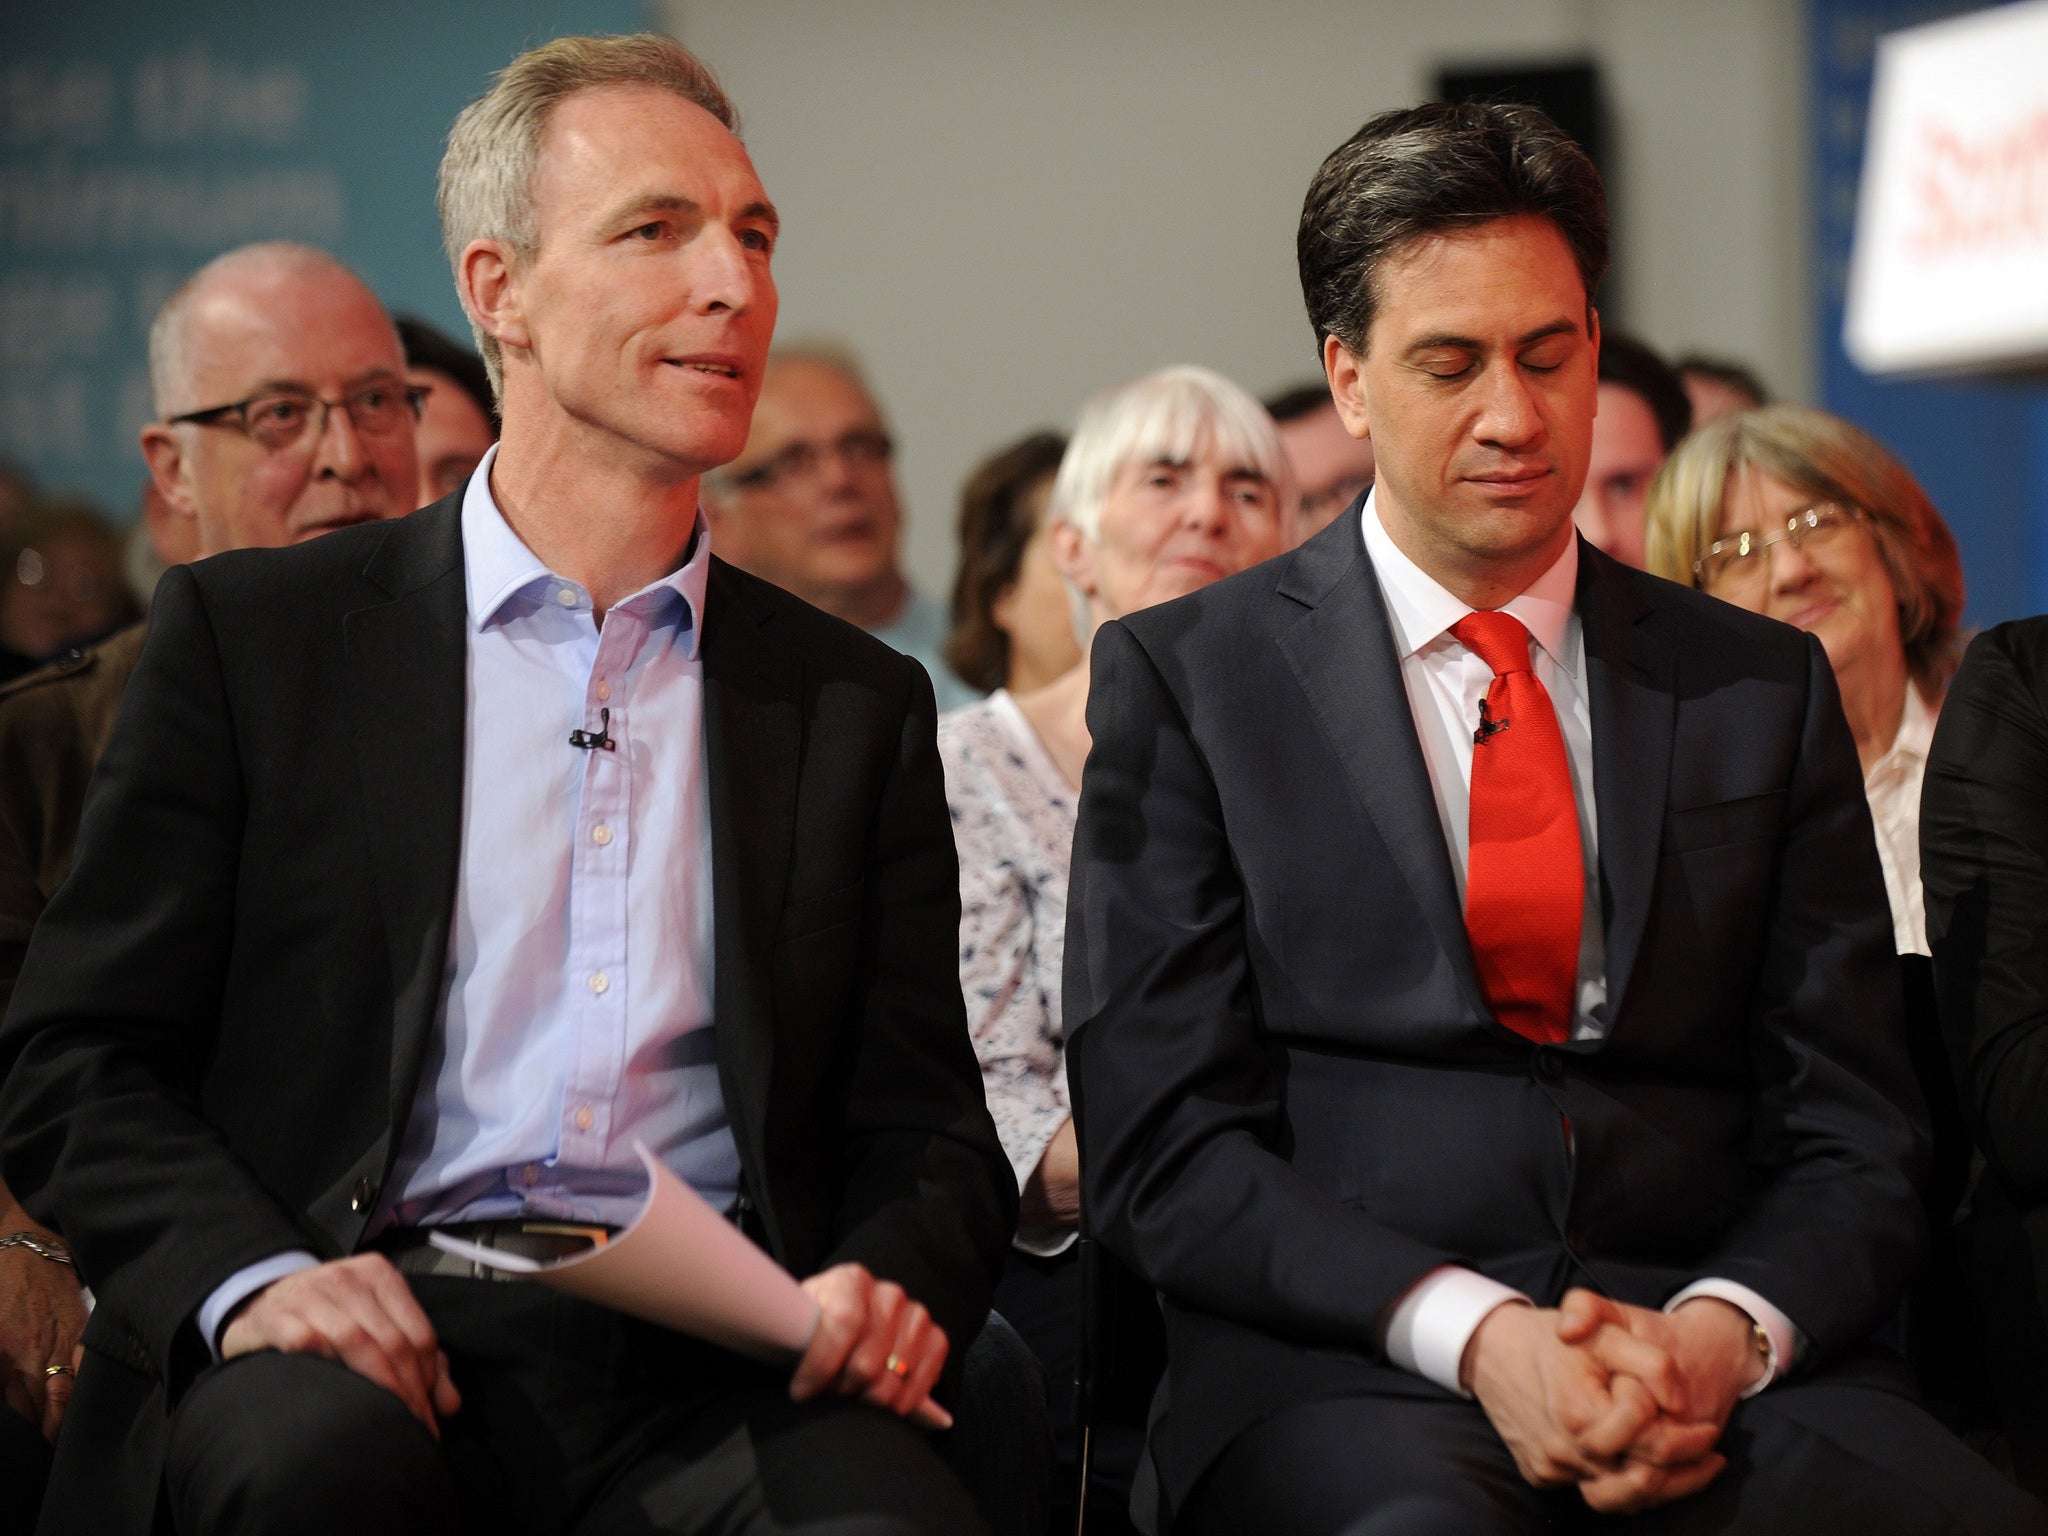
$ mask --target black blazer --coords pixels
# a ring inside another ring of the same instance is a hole
[[[1987,1340],[1986,1365],[2022,1483],[2048,1495],[2048,618],[1997,625],[1974,640],[1943,704],[1925,777],[1921,813],[1922,875],[1940,1016],[1965,1117],[1983,1157],[1957,1234]]]
[[[444,983],[460,843],[466,631],[458,497],[397,522],[341,532],[293,549],[226,554],[165,576],[145,651],[88,798],[73,872],[37,927],[0,1040],[5,1180],[35,1214],[61,1227],[98,1299],[51,1506],[78,1530],[146,1529],[168,1407],[208,1357],[193,1318],[211,1291],[242,1266],[287,1247],[338,1257],[357,1248],[395,1157]],[[767,1247],[798,1275],[855,1259],[919,1297],[961,1351],[980,1325],[1015,1217],[1015,1187],[985,1108],[957,982],[957,877],[928,680],[915,663],[781,591],[713,560],[701,648],[713,860],[716,1042],[724,1098]],[[63,1463],[117,1488],[126,1504],[111,1508],[108,1489],[64,1485]]]
[[[1383,1361],[1375,1327],[1386,1307],[1436,1265],[1463,1263],[1551,1304],[1576,1283],[1646,1306],[1707,1274],[1747,1283],[1789,1314],[1823,1360],[1864,1338],[1894,1307],[1924,1238],[1914,1183],[1926,1140],[1903,1041],[1890,920],[1856,758],[1824,653],[1798,631],[1622,567],[1581,542],[1579,594],[1591,712],[1611,1028],[1602,1043],[1537,1049],[1490,1019],[1474,969],[1452,869],[1377,583],[1353,512],[1288,556],[1102,629],[1094,643],[1091,730],[1070,891],[1065,1014],[1091,1225],[1163,1293],[1171,1359],[1153,1448],[1171,1506],[1239,1431],[1299,1401],[1363,1390],[1442,1396]]]

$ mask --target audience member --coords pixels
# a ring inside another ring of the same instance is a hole
[[[24,661],[17,671],[38,665],[72,648],[85,646],[134,621],[139,612],[125,581],[122,541],[94,508],[82,503],[60,503],[39,511],[0,555],[0,648]]]
[[[922,664],[931,676],[941,712],[979,697],[940,659],[947,633],[947,612],[909,583],[898,562],[903,519],[893,467],[894,444],[875,398],[852,356],[826,346],[781,349],[771,358],[744,451],[731,466],[708,480],[707,506],[716,547],[739,568],[782,587],[813,605],[866,630]]]
[[[1054,1384],[1055,1432],[1063,1467],[1075,1459],[1070,1405],[1080,1298],[1073,1246],[1079,1210],[1080,1177],[1065,1067],[1060,1001],[1067,877],[1077,795],[1088,750],[1088,667],[1077,663],[1055,681],[1031,691],[996,690],[988,699],[942,718],[939,739],[960,862],[960,976],[989,1106],[1022,1195],[1021,1223],[997,1304],[1045,1362]],[[1085,407],[1059,467],[1049,510],[1053,551],[1087,629],[1196,589],[1282,552],[1294,508],[1291,472],[1266,412],[1238,387],[1206,369],[1176,366],[1100,394]]]
[[[1724,416],[1688,437],[1659,475],[1649,499],[1650,570],[1815,634],[1827,655],[1862,768],[1904,981],[1908,1040],[1933,1127],[1932,1168],[1922,1187],[1933,1241],[1928,1273],[1909,1297],[1906,1343],[1928,1396],[1961,1423],[1983,1419],[1982,1352],[1953,1234],[1953,1219],[1968,1180],[1972,1148],[1937,1016],[1920,872],[1920,809],[1923,779],[1941,700],[1954,664],[1965,586],[1957,544],[1940,515],[1908,471],[1873,438],[1841,419],[1805,407],[1778,406]]]
[[[1694,353],[1680,359],[1677,369],[1693,409],[1693,424],[1698,427],[1725,414],[1752,409],[1772,403],[1770,394],[1757,375],[1744,364]]]
[[[1609,556],[1640,569],[1644,566],[1644,517],[1649,487],[1660,465],[1691,427],[1691,409],[1679,377],[1650,347],[1618,333],[1604,333],[1600,339],[1598,404],[1585,486],[1574,512],[1575,523],[1587,539]]]
[[[504,408],[505,437],[460,499],[299,550],[208,559],[166,575],[134,682],[94,782],[72,873],[37,926],[1,1037],[0,1150],[26,1206],[62,1228],[98,1301],[51,1488],[76,1530],[147,1531],[162,1502],[181,1531],[699,1530],[722,1524],[967,1532],[983,1527],[907,1414],[928,1415],[950,1348],[979,1326],[1015,1205],[968,1047],[952,959],[956,875],[926,681],[897,655],[710,557],[696,482],[740,450],[775,318],[775,219],[709,71],[669,38],[558,39],[514,61],[452,128],[440,183],[445,245]],[[542,1258],[586,1249],[640,1207],[642,1141],[800,1274],[822,1317],[794,1376],[536,1286],[492,1285],[427,1241],[437,1226]],[[326,451],[358,453],[390,398],[381,361],[285,417],[257,406],[178,413],[184,421],[318,424]]]
[[[1052,557],[1047,503],[1067,440],[1055,433],[1039,431],[997,452],[976,467],[963,486],[958,524],[960,553],[952,603],[952,626],[942,656],[947,667],[970,686],[989,693],[1005,687],[1014,694],[1036,690],[1072,668],[1081,656],[1065,586]]]
[[[1597,403],[1595,287],[1607,261],[1600,178],[1579,148],[1534,108],[1436,104],[1376,117],[1326,160],[1309,190],[1298,241],[1304,290],[1340,411],[1379,455],[1362,529],[1336,525],[1279,564],[1099,629],[1070,892],[1065,1018],[1091,1228],[1161,1292],[1170,1344],[1166,1402],[1150,1438],[1176,1532],[1549,1529],[1580,1502],[1660,1532],[2048,1531],[2048,1516],[1940,1427],[1869,1338],[1892,1315],[1925,1236],[1915,1188],[1926,1135],[1902,1033],[1882,875],[1826,656],[1804,635],[1630,570],[1573,535]]]
[[[461,490],[497,435],[497,410],[487,371],[480,356],[420,319],[399,315],[396,322],[406,357],[408,383],[426,392],[415,437],[419,473],[418,504],[424,506]]]
[[[1961,1081],[1963,1110],[1981,1155],[1957,1231],[1988,1340],[1987,1373],[2021,1485],[2048,1497],[2048,1116],[2042,1112],[2048,1072],[2048,945],[2043,944],[2043,914],[2048,912],[2048,619],[2034,618],[1997,626],[1973,640],[1949,690],[1932,742],[1921,811],[1922,864],[1929,938],[1944,1033]]]
[[[1374,482],[1374,449],[1370,438],[1352,436],[1337,411],[1325,383],[1318,381],[1288,390],[1266,401],[1301,490],[1297,539],[1311,538],[1362,495]]]
[[[274,417],[292,418],[292,401],[398,387],[403,363],[391,324],[371,292],[339,262],[308,247],[261,244],[231,252],[200,268],[160,309],[151,332],[157,422],[142,433],[154,472],[142,519],[165,566],[238,546],[247,533],[269,538],[276,530],[323,530],[343,504],[393,518],[412,506],[411,416],[407,410],[334,410],[319,431],[283,437],[273,421],[255,453],[236,453],[208,439],[221,430],[201,421],[170,425],[173,419],[215,400],[248,398],[259,386],[270,392]],[[0,1010],[6,1006],[40,914],[70,870],[86,790],[143,647],[140,624],[0,692]],[[87,1314],[57,1232],[33,1220],[0,1185],[0,1234],[29,1233],[48,1254],[25,1245],[0,1265],[0,1349],[22,1387],[10,1400],[53,1438],[69,1398],[68,1368]],[[29,1498],[42,1480],[21,1475],[5,1479],[17,1498]],[[0,1437],[19,1430],[0,1413]]]

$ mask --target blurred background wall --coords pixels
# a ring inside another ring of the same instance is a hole
[[[432,175],[448,121],[519,47],[563,32],[665,27],[707,56],[735,93],[762,176],[785,213],[782,335],[839,337],[863,353],[902,441],[912,572],[935,592],[951,579],[953,500],[964,469],[988,449],[1038,424],[1064,424],[1091,391],[1170,360],[1204,361],[1261,393],[1314,371],[1291,255],[1299,199],[1318,160],[1371,112],[1427,97],[1441,68],[1584,61],[1597,64],[1608,113],[1618,262],[1607,317],[1670,352],[1704,349],[1752,362],[1781,395],[1830,405],[1880,431],[1924,477],[1964,538],[1977,622],[2048,606],[2048,414],[2038,388],[1871,384],[1839,354],[1839,263],[1852,213],[1870,43],[1881,30],[1971,6],[1894,0],[1267,0],[1256,7],[1224,0],[1037,0],[1028,7],[962,0],[515,0],[253,9],[229,0],[90,0],[71,8],[9,6],[0,26],[0,455],[25,461],[50,490],[81,489],[126,517],[143,477],[133,430],[148,410],[142,339],[148,315],[169,287],[216,250],[268,234],[314,239],[356,265],[394,308],[460,327],[433,221]]]

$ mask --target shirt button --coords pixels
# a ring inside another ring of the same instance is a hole
[[[608,681],[599,680],[595,690],[597,699],[601,702],[608,701],[611,695],[611,689]]]
[[[578,1109],[574,1117],[574,1123],[579,1130],[589,1131],[594,1123],[594,1115],[590,1107],[586,1105]]]
[[[520,1182],[530,1189],[540,1181],[540,1169],[537,1164],[529,1163],[521,1168],[519,1175]]]
[[[574,607],[577,602],[577,596],[572,589],[564,587],[557,591],[557,602],[564,607]]]
[[[591,835],[593,841],[600,846],[608,845],[612,840],[613,834],[608,825],[600,823],[593,827]]]
[[[588,986],[593,993],[601,995],[607,991],[610,984],[608,975],[602,970],[591,974],[588,980]]]

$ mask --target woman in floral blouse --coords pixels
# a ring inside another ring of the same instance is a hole
[[[1079,1285],[1071,1251],[1079,1215],[1079,1170],[1064,1061],[1061,990],[1068,871],[1080,780],[1090,741],[1085,718],[1090,671],[1085,660],[1044,687],[1014,695],[1006,690],[942,718],[938,731],[962,874],[961,980],[990,1109],[1023,1193],[1021,1229],[996,1305],[1044,1358],[1055,1382],[1055,1418],[1060,1416],[1073,1361]],[[1102,622],[1187,593],[1281,553],[1290,542],[1298,496],[1272,421],[1242,389],[1207,369],[1174,366],[1105,392],[1084,406],[1047,507],[1050,541],[1084,642]]]

